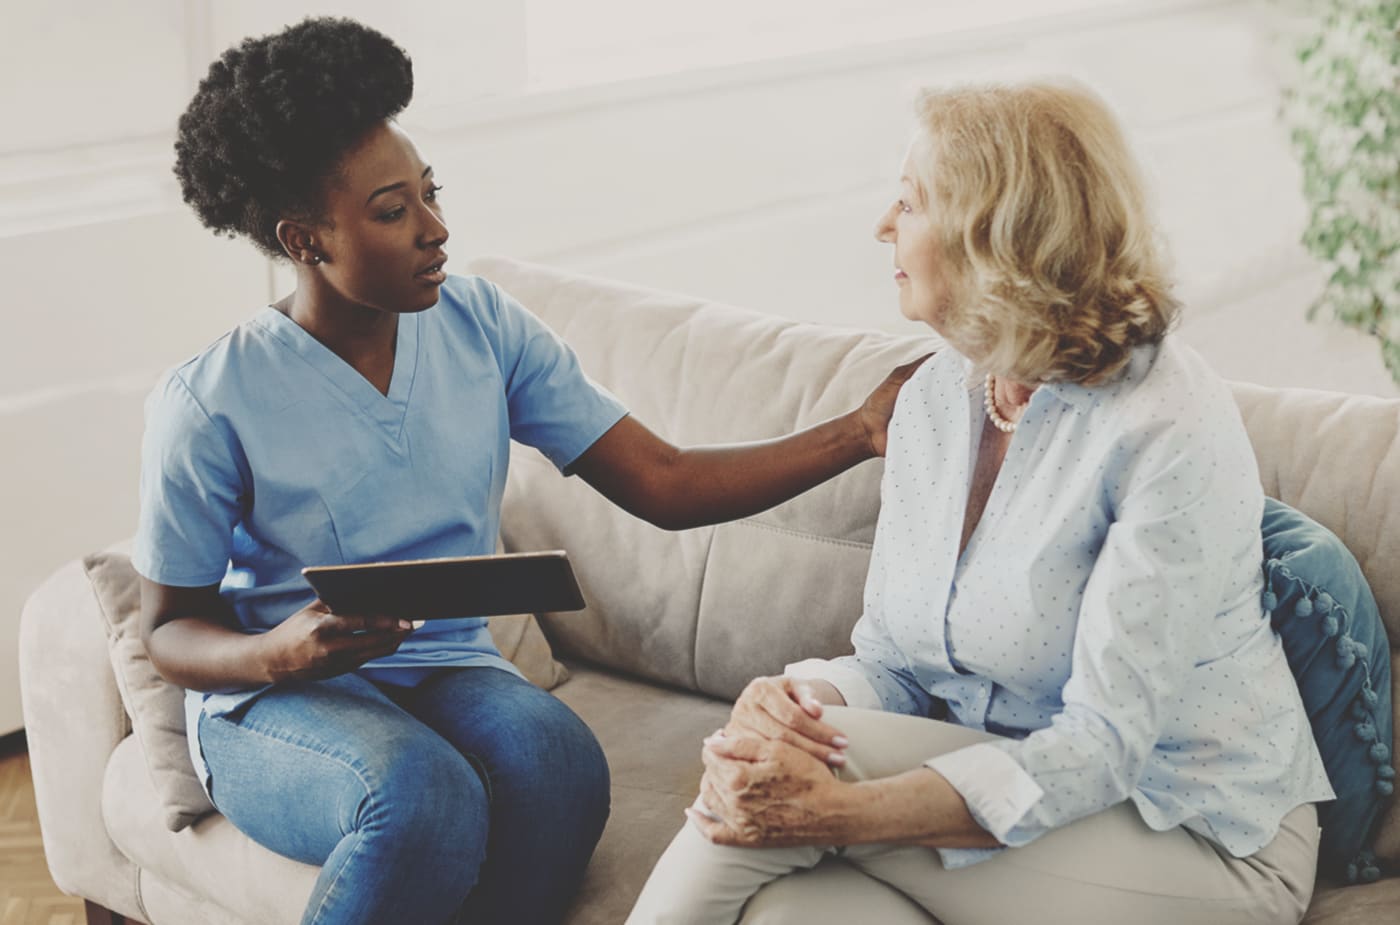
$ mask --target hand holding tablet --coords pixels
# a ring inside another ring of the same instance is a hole
[[[335,613],[372,614],[415,621],[580,610],[586,605],[564,550],[553,551],[308,567],[301,571],[323,602]]]

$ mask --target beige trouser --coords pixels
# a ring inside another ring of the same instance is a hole
[[[1312,895],[1319,836],[1314,807],[1308,803],[1287,814],[1275,839],[1251,857],[1237,859],[1207,839],[1182,828],[1158,833],[1147,827],[1132,804],[1127,801],[970,867],[945,871],[936,853],[926,848],[884,845],[751,849],[713,845],[686,823],[655,867],[628,921],[629,925],[729,925],[740,919],[747,925],[846,923],[927,923],[930,916],[943,925],[1095,925],[1099,923],[1154,925],[1261,923],[1295,925],[1303,918]],[[933,756],[992,736],[934,720],[829,706],[825,719],[850,738],[845,779],[875,779],[913,768]]]

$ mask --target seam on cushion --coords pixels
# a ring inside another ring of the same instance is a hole
[[[735,521],[714,525],[711,529],[708,545],[704,557],[704,570],[700,578],[699,594],[697,599],[698,607],[690,647],[692,654],[692,690],[708,693],[707,689],[699,685],[699,658],[698,643],[712,560],[715,538],[719,530],[727,526],[750,527],[779,535],[837,547],[867,551],[871,548],[870,544],[818,535],[763,523],[752,519],[742,519]]]
[[[702,561],[702,571],[699,577],[696,593],[696,612],[689,644],[691,659],[690,686],[692,690],[700,691],[698,663],[698,640],[705,594],[715,539],[719,526],[708,527],[709,535]]]
[[[731,523],[732,526],[750,527],[764,530],[784,535],[832,545],[858,549],[869,550],[873,548],[873,543],[835,538],[777,526],[753,519],[742,519]]]
[[[144,893],[142,883],[142,873],[149,873],[146,869],[132,862],[131,863],[135,869],[133,877],[134,890],[134,894],[137,906],[143,918],[148,922],[153,921],[153,919],[145,905],[144,898]]]
[[[104,627],[104,635],[107,645],[107,665],[112,674],[113,685],[117,688],[118,695],[115,716],[117,729],[122,730],[117,743],[134,733],[134,721],[127,708],[124,686],[111,659],[113,641],[115,637],[115,630],[94,584],[88,565],[88,556],[81,561],[85,577],[88,581],[88,589],[96,605]]]
[[[88,589],[92,596],[103,622],[104,634],[109,641],[114,637],[115,631],[112,618],[103,604],[102,596],[98,594],[93,577],[92,569],[98,556],[105,556],[107,553],[95,553],[80,560],[85,577],[88,581]]]
[[[246,917],[243,913],[230,908],[225,904],[207,896],[197,895],[178,882],[165,879],[153,870],[140,868],[140,872],[156,879],[162,887],[168,890],[186,902],[197,907],[212,907],[222,912],[231,919],[242,920]],[[150,923],[153,919],[145,907],[143,896],[139,895],[138,889],[138,901],[145,920]]]

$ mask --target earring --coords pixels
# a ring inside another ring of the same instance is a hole
[[[306,258],[306,262],[310,265],[314,266],[320,263],[322,259],[318,254],[311,254]]]

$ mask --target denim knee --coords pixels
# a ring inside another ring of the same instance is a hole
[[[581,815],[605,821],[610,809],[610,771],[604,751],[591,729],[563,703],[550,696],[551,703],[539,712],[519,717],[522,746],[514,757],[520,773],[538,780],[540,786],[554,791],[586,811]]]
[[[575,742],[571,752],[579,782],[579,798],[587,800],[595,809],[605,822],[610,812],[610,769],[603,749],[591,730],[580,721],[579,725],[583,733]]]
[[[364,776],[362,796],[355,811],[357,829],[381,833],[392,850],[417,853],[428,851],[451,867],[472,872],[471,882],[484,858],[490,822],[490,801],[486,786],[476,768],[443,741],[440,747],[395,750],[393,756]]]

